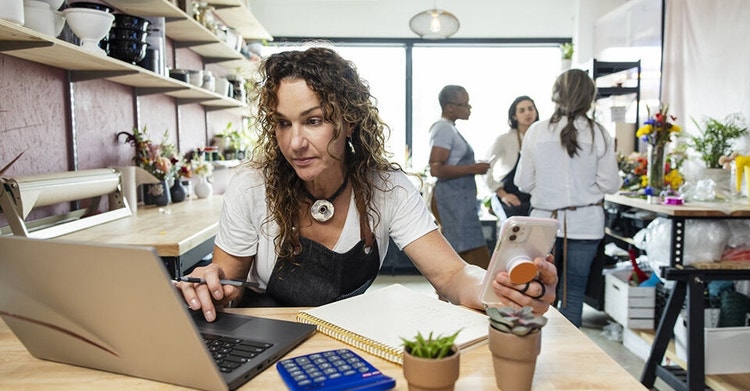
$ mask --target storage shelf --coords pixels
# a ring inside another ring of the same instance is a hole
[[[177,99],[179,103],[199,103],[203,106],[215,108],[237,108],[245,106],[244,103],[228,97],[224,97],[214,92],[154,73],[141,67],[107,56],[97,54],[67,42],[0,19],[0,53],[30,61],[63,69],[72,72],[74,81],[105,79],[120,84],[147,90],[155,90]]]
[[[633,94],[639,94],[639,87],[607,87],[601,88],[601,87],[597,89],[597,99],[611,96],[615,96]]]
[[[269,41],[274,39],[272,37],[259,22],[248,8],[243,4],[241,0],[207,0],[206,2],[216,8],[215,13],[224,23],[238,31],[246,40],[265,40]]]
[[[109,0],[108,3],[122,12],[143,17],[166,17],[165,35],[173,41],[176,47],[185,47],[189,48],[204,58],[207,63],[216,63],[232,73],[237,72],[247,76],[257,69],[257,62],[246,58],[238,51],[231,47],[186,13],[170,2],[165,0],[157,0],[133,2],[133,0]],[[238,0],[211,0],[212,4],[220,4],[221,8],[216,11],[217,15],[224,20],[226,24],[238,30],[246,39],[255,40],[271,40],[272,38],[247,8]]]

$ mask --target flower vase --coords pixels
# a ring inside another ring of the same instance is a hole
[[[169,204],[171,200],[170,195],[169,188],[165,179],[158,182],[159,183],[144,184],[144,194],[143,199],[145,205],[150,205],[165,206]]]
[[[208,181],[206,177],[201,177],[200,181],[195,185],[194,189],[195,195],[199,198],[207,198],[212,194],[213,190],[212,185]]]
[[[170,194],[172,202],[178,203],[184,201],[187,195],[187,190],[179,179],[175,179],[173,184],[170,188]]]
[[[488,343],[492,356],[494,373],[497,387],[502,390],[517,391],[531,391],[536,365],[537,357],[541,351],[541,330],[524,336],[517,335],[500,331],[490,325]]]
[[[666,145],[664,144],[648,145],[647,156],[648,161],[647,168],[647,181],[648,186],[646,190],[646,194],[648,198],[648,203],[658,203],[660,194],[665,186],[665,153]]]

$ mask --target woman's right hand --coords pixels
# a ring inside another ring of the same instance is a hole
[[[490,167],[490,164],[486,162],[478,162],[474,164],[474,170],[475,168],[474,174],[477,174],[481,175],[486,174]]]
[[[241,292],[239,288],[234,286],[221,284],[220,279],[224,278],[224,271],[217,265],[212,263],[204,267],[198,267],[193,270],[188,277],[202,278],[207,282],[203,283],[179,282],[175,285],[182,293],[183,297],[188,305],[193,310],[201,310],[206,320],[210,322],[214,321],[216,318],[217,307],[221,308],[231,301],[239,297]]]
[[[505,194],[501,196],[498,193],[498,197],[503,204],[510,206],[517,206],[521,204],[521,202],[515,194],[509,193],[505,193]]]

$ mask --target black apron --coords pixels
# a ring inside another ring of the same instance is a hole
[[[507,217],[516,216],[528,216],[530,213],[530,194],[520,191],[518,187],[514,184],[514,179],[520,158],[520,154],[513,168],[503,179],[503,189],[508,193],[516,195],[521,203],[519,205],[515,206],[508,205],[499,200],[502,207]],[[498,197],[496,193],[494,197]]]
[[[373,241],[371,249],[366,249],[364,238],[346,253],[337,253],[314,241],[301,237],[300,241],[302,251],[290,259],[280,259],[276,262],[264,294],[247,291],[240,304],[244,307],[298,307],[318,306],[364,293],[378,275],[380,263],[377,241]]]

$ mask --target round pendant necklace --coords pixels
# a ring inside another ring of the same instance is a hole
[[[348,183],[348,175],[342,184],[331,197],[324,199],[317,199],[310,194],[308,190],[303,187],[307,197],[313,202],[310,212],[314,219],[319,222],[326,222],[332,218],[334,214],[334,209],[333,202],[345,189]]]

